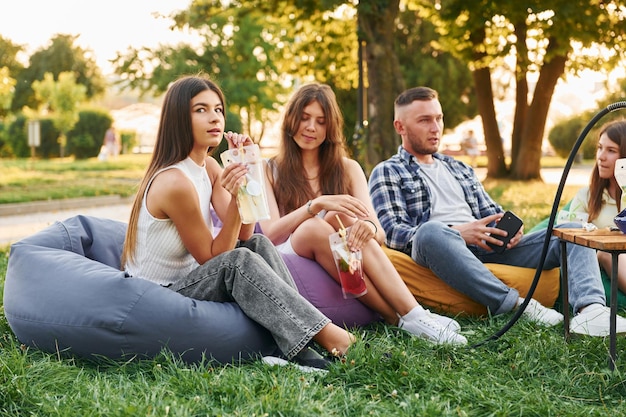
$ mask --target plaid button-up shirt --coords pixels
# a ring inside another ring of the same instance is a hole
[[[431,192],[421,173],[419,164],[415,158],[400,146],[397,154],[377,165],[372,172],[369,179],[369,190],[376,213],[386,233],[386,245],[390,248],[404,252],[410,255],[413,238],[420,226],[429,220],[433,208],[431,202]],[[503,211],[501,207],[488,195],[474,171],[469,165],[443,154],[435,153],[433,157],[441,161],[459,183],[474,217],[478,219]]]

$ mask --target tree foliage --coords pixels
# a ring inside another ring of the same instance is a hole
[[[49,46],[40,49],[31,55],[28,66],[18,74],[13,101],[11,108],[15,112],[19,111],[25,106],[35,109],[41,104],[37,99],[32,86],[33,82],[43,80],[46,73],[51,73],[54,80],[58,80],[59,75],[63,72],[71,72],[75,78],[76,83],[85,86],[85,93],[87,98],[96,97],[104,92],[106,84],[95,62],[83,48],[75,45],[76,36],[59,34],[52,38]]]
[[[16,79],[24,68],[22,64],[18,61],[17,56],[23,49],[23,47],[14,43],[0,35],[0,118],[6,116],[9,112],[15,91]]]
[[[10,77],[10,73],[8,67],[0,67],[0,116],[5,111],[9,109],[13,97],[14,89],[16,82],[13,78]]]
[[[17,58],[18,54],[23,51],[23,47],[0,35],[0,67],[8,67],[9,75],[15,78],[24,68],[23,64],[21,64]]]
[[[145,92],[162,93],[173,79],[182,74],[204,71],[212,75],[223,88],[232,109],[241,115],[246,129],[250,133],[255,120],[265,120],[286,100],[293,89],[306,82],[315,81],[329,84],[335,91],[346,120],[346,137],[355,139],[351,144],[364,150],[361,162],[367,167],[394,153],[399,142],[392,129],[393,101],[407,82],[460,87],[457,91],[442,89],[442,100],[449,105],[449,126],[475,114],[475,102],[471,87],[469,71],[458,59],[447,53],[435,50],[430,39],[422,40],[422,34],[436,35],[431,25],[409,10],[383,12],[392,5],[398,8],[399,1],[360,2],[357,6],[350,1],[327,0],[323,1],[307,0],[230,1],[194,0],[188,9],[172,16],[175,28],[193,29],[203,36],[202,46],[181,45],[131,51],[116,58],[115,67],[125,86],[136,87]],[[367,112],[369,124],[366,141],[359,135],[353,135],[355,126],[359,126],[357,90],[359,83],[359,35],[364,42],[367,67],[365,84],[368,101]],[[381,31],[385,33],[384,40],[379,37]],[[399,12],[402,20],[395,20]]]
[[[59,140],[61,157],[64,157],[64,149],[66,145],[66,135],[75,125],[78,120],[78,115],[77,110],[80,103],[84,101],[86,97],[86,86],[77,84],[73,73],[69,72],[61,72],[58,77],[58,81],[54,81],[52,73],[46,73],[43,80],[33,82],[32,87],[35,92],[36,99],[44,105],[52,113],[54,125],[61,133]]]
[[[198,46],[185,44],[154,48],[132,49],[125,54],[119,55],[114,62],[117,73],[121,75],[123,87],[139,88],[142,92],[163,93],[170,83],[181,75],[204,72],[211,75],[224,91],[229,108],[239,115],[244,124],[244,130],[259,141],[263,134],[268,113],[276,110],[279,95],[284,92],[282,75],[278,70],[275,63],[277,51],[285,47],[272,33],[278,31],[279,23],[256,10],[247,10],[243,13],[236,9],[225,9],[206,1],[194,1],[188,10],[173,16],[176,28],[188,27],[196,30],[203,38],[203,44]]]
[[[457,55],[466,62],[473,71],[474,81],[489,156],[488,175],[494,177],[509,176],[518,179],[540,178],[541,147],[548,112],[556,84],[568,72],[575,72],[583,68],[595,70],[607,70],[626,57],[626,36],[624,31],[626,8],[618,0],[535,0],[523,2],[508,0],[494,2],[482,0],[439,0],[435,2],[421,2],[427,11],[424,15],[435,23],[442,38],[442,48]],[[493,76],[506,64],[505,57],[514,55],[515,109],[512,139],[512,159],[510,167],[506,167],[494,103]]]
[[[548,138],[549,142],[558,154],[563,157],[569,156],[570,152],[583,130],[599,111],[586,111],[565,120],[562,120],[555,124],[549,133]],[[583,142],[579,153],[586,159],[594,159],[597,147],[597,142],[599,138],[599,132],[604,124],[617,119],[626,119],[626,108],[618,108],[617,110],[605,114],[589,131]],[[617,85],[610,89],[606,97],[598,102],[598,107],[603,111],[610,105],[620,102],[626,102],[626,78],[624,78]]]
[[[439,47],[440,39],[435,27],[431,22],[421,17],[418,11],[410,9],[403,9],[399,14],[394,38],[396,51],[402,76],[407,87],[428,86],[438,91],[439,98],[444,109],[446,127],[453,128],[465,121],[474,118],[478,112],[472,75],[467,66],[452,54],[443,50]]]

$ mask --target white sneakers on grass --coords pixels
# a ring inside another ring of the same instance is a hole
[[[426,309],[425,311],[428,316],[433,319],[446,329],[456,333],[460,332],[461,328],[460,324],[455,320],[449,317],[440,315],[433,313],[429,310]]]
[[[573,317],[570,323],[570,332],[579,334],[599,337],[608,336],[610,332],[610,307],[599,304],[591,304],[583,309]],[[626,333],[626,319],[618,315],[616,317],[616,334],[622,334]]]
[[[583,309],[570,320],[570,332],[578,334],[599,337],[609,336],[610,332],[610,308],[601,304],[591,304]],[[543,306],[532,298],[522,315],[532,321],[545,326],[554,326],[563,322],[563,315],[555,310]],[[626,319],[618,315],[616,317],[616,334],[626,334]],[[525,301],[521,297],[518,305]]]
[[[542,305],[534,299],[531,299],[522,314],[522,316],[538,324],[549,327],[557,325],[563,322],[564,318],[562,314],[553,309],[548,308]],[[518,306],[524,302],[524,298],[519,297]]]
[[[419,308],[416,308],[404,316],[400,317],[398,326],[416,336],[438,344],[444,344],[465,345],[468,343],[466,338],[457,332],[460,330],[460,325],[453,319],[433,313],[428,310],[424,310]]]

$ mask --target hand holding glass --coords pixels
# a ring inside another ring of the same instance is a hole
[[[338,272],[344,298],[357,298],[367,293],[367,288],[362,273],[362,251],[350,251],[347,246],[347,236],[350,231],[350,226],[346,229],[342,229],[338,232],[334,233],[329,236],[330,245]]]
[[[255,145],[243,146],[237,149],[229,149],[221,154],[221,159],[225,167],[233,163],[243,163],[247,165],[249,171],[244,181],[237,194],[237,203],[242,223],[247,224],[270,218],[269,211],[264,184],[264,180],[262,162],[258,145],[254,144]]]

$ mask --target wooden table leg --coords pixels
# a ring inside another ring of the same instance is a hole
[[[569,312],[568,287],[567,247],[567,241],[561,241],[561,289],[562,307],[564,319],[564,336],[566,341],[570,339]]]
[[[617,305],[617,299],[618,285],[617,287],[618,264],[619,252],[612,252],[612,262],[611,283],[610,306],[610,331],[609,368],[612,372],[615,368],[616,354],[616,327]]]

